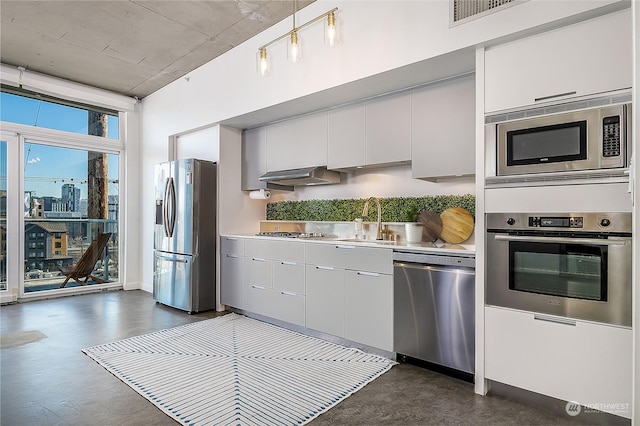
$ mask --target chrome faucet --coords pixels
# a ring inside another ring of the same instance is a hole
[[[381,217],[381,207],[379,199],[375,197],[369,197],[366,201],[364,206],[362,215],[363,217],[368,216],[369,204],[371,200],[375,201],[377,205],[377,231],[376,240],[383,240],[382,234]]]

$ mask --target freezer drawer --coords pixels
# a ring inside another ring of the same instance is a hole
[[[191,285],[192,279],[193,264],[194,260],[193,256],[173,254],[156,251],[154,255],[155,266],[153,280],[153,299],[163,304],[190,312],[194,312],[200,310],[196,303],[196,296]]]
[[[475,272],[473,268],[421,264],[404,262],[395,262],[394,267],[394,351],[400,354],[441,365],[468,373],[474,373],[475,367],[475,288]]]

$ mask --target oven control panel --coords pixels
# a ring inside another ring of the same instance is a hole
[[[574,216],[570,217],[553,217],[533,216],[529,216],[529,227],[542,227],[565,228],[583,228],[584,222],[583,217],[578,217]]]
[[[486,213],[486,230],[492,232],[517,232],[521,231],[535,233],[556,232],[563,232],[576,233],[591,232],[611,234],[631,234],[631,212],[581,212],[577,213],[561,212],[543,212],[519,213],[513,212],[511,213]]]

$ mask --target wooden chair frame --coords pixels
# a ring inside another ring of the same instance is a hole
[[[71,278],[81,285],[86,285],[89,278],[99,283],[104,283],[108,282],[91,274],[97,262],[103,254],[108,241],[113,233],[100,233],[93,241],[75,265],[71,266],[64,266],[59,268],[62,274],[66,276],[65,281],[59,286],[63,289]],[[80,281],[83,277],[85,281]]]

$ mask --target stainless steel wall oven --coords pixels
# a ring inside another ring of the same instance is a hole
[[[576,319],[580,319],[631,327],[631,269],[632,257],[631,234],[631,213],[545,213],[527,214],[491,213],[486,216],[487,230],[486,304],[493,305]]]

